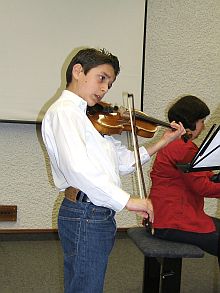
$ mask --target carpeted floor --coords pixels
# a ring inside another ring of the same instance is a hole
[[[63,264],[62,253],[59,240],[54,239],[48,240],[18,240],[8,241],[0,238],[0,293],[63,293]],[[117,237],[116,243],[110,258],[106,278],[104,293],[142,293],[143,263],[143,255],[126,235],[127,234],[123,233]],[[184,259],[183,262],[182,274],[181,293],[220,293],[220,275],[216,258],[207,254],[201,259]]]

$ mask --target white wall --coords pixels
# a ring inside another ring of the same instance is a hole
[[[162,120],[166,120],[166,113],[169,106],[174,101],[177,96],[190,93],[199,97],[205,101],[211,110],[211,114],[206,123],[207,127],[207,131],[215,123],[220,124],[220,28],[220,2],[217,0],[207,0],[203,1],[197,0],[149,0],[148,5],[146,59],[145,70],[144,112]],[[206,210],[211,214],[220,216],[220,206],[217,199],[207,200]],[[198,143],[199,144],[206,133],[205,131]]]
[[[0,204],[9,205],[17,205],[18,209],[17,214],[17,222],[0,222],[0,228],[5,229],[48,229],[57,227],[57,215],[58,209],[64,195],[58,192],[54,186],[51,177],[51,172],[48,157],[43,144],[38,126],[34,125],[22,124],[1,123],[0,126],[0,150],[1,164],[0,175],[1,197]],[[117,219],[119,227],[124,227],[136,224],[136,216],[127,213],[124,211],[117,215]],[[133,187],[133,177],[129,176],[124,184],[125,188],[131,191],[137,188]]]
[[[189,93],[199,96],[209,105],[212,114],[207,122],[207,129],[215,122],[219,124],[220,108],[219,100],[220,92],[220,11],[220,5],[218,0],[171,0],[148,0],[147,42],[146,51],[145,89],[144,100],[144,112],[156,118],[166,121],[166,110],[177,95]],[[58,194],[50,181],[48,164],[35,125],[9,124],[0,124],[0,155],[1,167],[0,172],[1,204],[16,204],[18,208],[18,221],[14,223],[6,222],[0,222],[0,228],[5,229],[34,229],[55,228],[57,212],[62,196]],[[126,227],[136,225],[139,221],[134,214],[123,211],[117,215],[118,227]],[[206,211],[212,215],[220,216],[220,208],[217,200],[211,199],[206,201]],[[136,192],[136,182],[133,176],[122,178],[124,188],[130,192]],[[147,176],[150,167],[150,163],[145,169],[147,187],[150,183]],[[160,132],[156,137],[148,141],[150,143],[159,138]],[[11,81],[13,86],[13,78]]]

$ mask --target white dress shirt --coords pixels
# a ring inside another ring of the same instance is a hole
[[[54,183],[59,190],[63,190],[70,186],[77,188],[86,193],[91,202],[96,205],[110,208],[116,211],[122,210],[130,198],[129,194],[121,189],[120,175],[125,175],[135,171],[134,166],[135,161],[133,152],[129,150],[117,140],[110,136],[103,137],[94,127],[86,114],[87,103],[81,98],[68,90],[64,90],[60,98],[50,107],[45,116],[42,123],[42,136],[50,159]],[[144,163],[148,161],[150,157],[145,148],[141,146],[140,151],[141,162]]]

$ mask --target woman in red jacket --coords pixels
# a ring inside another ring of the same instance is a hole
[[[210,171],[205,171],[188,173],[184,173],[176,167],[176,163],[187,163],[191,161],[198,149],[193,140],[198,137],[204,128],[204,123],[205,119],[210,113],[209,109],[206,104],[195,96],[184,96],[177,101],[168,111],[168,117],[170,121],[182,122],[183,126],[190,132],[191,136],[190,140],[186,143],[180,139],[172,142],[159,151],[155,160],[151,174],[152,184],[150,195],[154,208],[154,224],[155,236],[163,239],[193,244],[198,246],[205,251],[216,256],[218,255],[218,241],[220,233],[220,219],[214,218],[207,215],[204,211],[204,198],[220,198],[220,183],[214,183],[211,179],[214,173]]]

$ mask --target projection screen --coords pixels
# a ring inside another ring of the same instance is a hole
[[[123,104],[123,92],[133,93],[135,98],[135,107],[140,109],[141,97],[144,22],[145,10],[145,0],[40,0],[13,0],[9,1],[0,0],[1,5],[0,14],[0,33],[1,37],[0,56],[0,121],[41,121],[45,111],[50,103],[58,97],[61,91],[65,86],[65,69],[73,51],[83,47],[105,48],[119,57],[121,67],[121,72],[111,90],[105,97],[106,102],[119,105]]]

